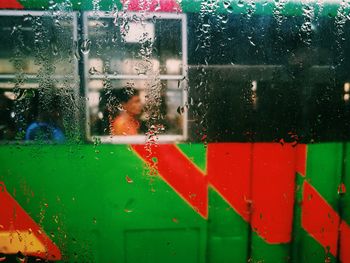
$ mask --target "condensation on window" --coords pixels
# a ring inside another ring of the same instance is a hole
[[[90,1],[68,0],[56,1],[12,0],[0,2],[0,262],[153,262],[217,263],[232,262],[349,262],[350,224],[349,199],[350,81],[350,2],[346,0],[301,1],[283,0],[94,0]]]

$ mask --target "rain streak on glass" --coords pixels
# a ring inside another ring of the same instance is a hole
[[[12,0],[0,2],[0,186],[0,262],[110,262],[147,263],[296,262],[300,263],[349,262],[350,218],[349,208],[350,74],[350,0],[297,1],[289,0],[107,0],[66,0],[58,1]]]

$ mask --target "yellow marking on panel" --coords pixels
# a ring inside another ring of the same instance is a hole
[[[15,254],[19,251],[25,255],[30,253],[47,252],[44,246],[36,236],[30,231],[0,231],[0,253],[7,254]]]

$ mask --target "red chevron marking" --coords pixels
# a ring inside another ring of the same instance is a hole
[[[176,0],[164,0],[160,1],[154,0],[149,1],[141,0],[128,0],[130,1],[123,0],[123,4],[126,5],[126,3],[129,3],[127,7],[128,11],[139,11],[160,12],[181,12],[181,8]]]
[[[134,150],[152,169],[156,169],[166,182],[200,214],[206,218],[208,213],[207,184],[213,186],[217,191],[246,221],[251,223],[252,228],[269,243],[290,243],[292,226],[294,199],[295,171],[304,176],[306,172],[306,145],[300,145],[294,147],[288,143],[284,145],[265,143],[246,144],[242,143],[208,144],[207,161],[207,177],[174,145],[160,145],[152,146],[148,152],[143,145],[133,145]],[[350,252],[346,249],[350,242],[350,227],[344,222],[340,223],[340,217],[310,184],[305,181],[304,186],[302,210],[302,227],[325,248],[329,247],[329,251],[335,256],[337,255],[338,227],[342,229],[341,243],[344,248],[340,252],[341,262],[350,262]]]
[[[0,226],[1,224],[0,233],[2,238],[2,242],[11,244],[7,247],[0,246],[0,253],[6,253],[6,251],[10,251],[10,253],[21,251],[23,255],[38,257],[43,259],[52,261],[61,259],[61,253],[59,249],[44,232],[24,210],[12,197],[6,190],[4,183],[0,182]],[[29,233],[27,243],[24,239],[23,242],[16,242],[16,239],[21,241],[25,236],[20,237],[23,233]]]
[[[3,0],[1,1],[0,2],[0,9],[22,9],[24,8],[22,4],[15,0]]]
[[[208,145],[207,163],[208,177],[197,169],[189,159],[185,157],[175,145],[156,145],[147,151],[143,145],[133,145],[134,150],[152,167],[156,169],[170,186],[204,217],[207,217],[207,183],[209,182],[217,191],[246,221],[251,222],[252,227],[269,243],[284,243],[290,241],[293,215],[294,196],[295,164],[297,149],[289,144],[282,145],[265,143],[253,144],[236,143],[224,144],[217,143]],[[152,158],[157,158],[157,163],[152,162]]]
[[[329,251],[332,255],[337,256],[337,252],[338,230],[340,222],[340,217],[327,202],[317,191],[314,187],[313,187],[306,181],[304,181],[303,186],[302,219],[302,227],[323,246],[326,250],[329,249]]]
[[[151,169],[156,169],[161,177],[203,217],[207,218],[208,212],[207,179],[204,175],[188,158],[183,155],[175,145],[152,145],[148,152],[144,145],[132,145],[133,149],[141,156],[141,158],[147,162]]]
[[[230,204],[233,209],[247,221],[250,221],[250,207],[251,203],[250,184],[252,144],[242,143],[229,144],[223,143],[214,143],[208,145],[207,166],[208,179],[210,183],[223,198]]]
[[[350,261],[350,228],[348,224],[344,221],[342,221],[340,228],[340,261],[343,263],[349,263]]]
[[[295,170],[296,148],[289,144],[283,144],[285,145],[266,143],[255,143],[253,147],[252,195],[253,200],[251,224],[260,236],[270,243],[285,243],[290,242],[291,236],[293,217],[295,174]]]
[[[350,226],[343,220],[341,220],[338,214],[327,202],[314,187],[313,187],[306,181],[304,181],[303,188],[302,218],[302,227],[318,242],[335,257],[336,257],[338,253],[337,249],[338,249],[337,243],[340,242],[340,261],[344,263],[350,263]],[[339,233],[341,237],[338,237]]]

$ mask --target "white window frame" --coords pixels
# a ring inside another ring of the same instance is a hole
[[[182,71],[180,75],[168,75],[162,74],[158,76],[161,80],[176,80],[180,81],[186,79],[188,74],[188,66],[187,62],[188,58],[187,47],[187,15],[178,13],[160,13],[156,12],[154,13],[142,13],[143,18],[148,19],[152,19],[155,17],[161,19],[176,19],[181,20],[182,54]],[[85,125],[87,140],[92,141],[97,139],[103,143],[120,144],[142,144],[147,143],[147,139],[146,135],[141,135],[113,136],[112,135],[100,136],[91,134],[90,115],[90,109],[87,100],[85,105],[86,111],[86,121]],[[171,143],[185,141],[188,137],[188,111],[187,107],[184,107],[182,129],[182,134],[174,135],[157,135],[157,143]],[[87,40],[89,38],[88,33],[88,18],[113,18],[115,17],[105,12],[97,11],[89,11],[83,13],[83,40]],[[85,97],[88,97],[89,91],[88,84],[91,79],[101,79],[101,76],[95,76],[91,78],[89,75],[89,54],[83,54],[84,66]],[[107,78],[111,80],[121,80],[125,79],[132,80],[148,80],[153,78],[149,76],[137,75],[118,75],[108,74]],[[182,89],[182,100],[185,106],[188,102],[188,95],[187,82]],[[127,12],[127,17],[140,16],[140,13],[134,12]],[[123,13],[121,11],[118,15]]]

